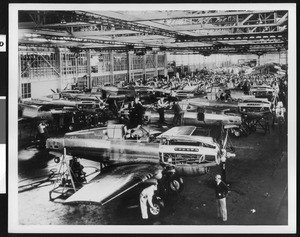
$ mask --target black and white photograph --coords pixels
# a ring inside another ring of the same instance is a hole
[[[8,232],[13,233],[182,233],[296,233],[296,8],[296,4],[287,3],[269,4],[48,4],[9,4],[9,42],[8,119],[9,123],[8,152]]]

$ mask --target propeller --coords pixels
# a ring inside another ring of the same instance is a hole
[[[102,100],[99,96],[95,96],[96,99],[100,102],[102,102]]]
[[[68,83],[63,90],[64,92],[66,90],[69,84],[70,83]]]

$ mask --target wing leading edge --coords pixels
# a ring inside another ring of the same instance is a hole
[[[116,166],[111,166],[106,169],[100,174],[94,178],[91,182],[87,184],[67,199],[66,198],[65,203],[88,203],[99,204],[103,205],[115,198],[128,191],[134,187],[147,180],[156,176],[162,169],[162,167],[158,165],[148,164],[130,164],[132,165]]]
[[[197,126],[180,126],[178,127],[174,127],[168,130],[157,137],[158,138],[160,138],[172,136],[178,136],[182,135],[189,136],[195,131],[196,127]]]

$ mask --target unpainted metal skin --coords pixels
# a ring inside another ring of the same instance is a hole
[[[202,144],[211,139],[203,138],[201,136],[189,136],[185,135],[178,137],[183,140],[190,141],[192,137],[194,141],[189,143],[173,145],[167,144],[165,138],[163,145],[159,139],[151,142],[147,139],[134,140],[126,139],[120,132],[123,127],[115,124],[113,133],[115,137],[108,137],[106,134],[106,128],[93,129],[94,134],[92,137],[89,129],[85,132],[76,132],[67,134],[65,138],[48,138],[46,144],[47,149],[61,152],[66,147],[66,154],[78,157],[85,158],[110,165],[118,164],[119,165],[123,164],[146,163],[160,164],[173,166],[178,174],[182,176],[191,176],[205,174],[208,172],[208,167],[218,165],[220,161],[220,148],[218,144],[214,142],[207,143],[211,146],[204,148]],[[172,154],[169,160],[162,159],[168,154]],[[187,161],[187,156],[193,156],[193,160]],[[167,140],[178,138],[169,137]]]

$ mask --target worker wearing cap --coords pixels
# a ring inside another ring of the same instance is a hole
[[[148,187],[143,190],[140,195],[140,205],[142,217],[143,220],[148,219],[147,203],[149,204],[150,208],[155,209],[155,208],[152,201],[154,194],[154,193],[157,189],[157,184],[158,184],[157,180],[153,180],[152,184]]]
[[[226,201],[226,197],[228,193],[228,188],[225,183],[221,180],[221,175],[217,174],[215,177],[216,185],[215,192],[216,196],[217,208],[217,217],[222,219],[223,221],[227,221],[227,214]]]

